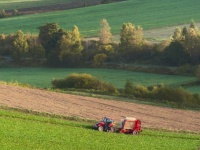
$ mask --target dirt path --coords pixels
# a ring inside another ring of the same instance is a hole
[[[68,116],[77,116],[83,118],[94,119],[98,120],[105,116],[110,116],[114,118],[118,122],[122,117],[126,116],[130,116],[140,118],[144,127],[165,129],[190,131],[200,133],[200,112],[196,111],[177,110],[177,109],[164,108],[153,106],[123,102],[88,97],[72,95],[47,91],[43,90],[26,88],[0,84],[0,106],[7,106],[17,108],[27,109],[40,112],[44,112]]]

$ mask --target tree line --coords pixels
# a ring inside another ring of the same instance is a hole
[[[33,35],[29,33],[25,34],[20,30],[13,34],[3,35],[5,34],[0,34],[0,56],[10,56],[15,63],[22,62],[27,62],[31,63],[37,62],[44,59],[47,65],[53,67],[57,66],[64,67],[68,66],[70,67],[88,65],[100,66],[104,63],[136,63],[173,66],[178,66],[187,64],[194,65],[200,64],[200,32],[193,20],[189,27],[179,28],[178,26],[175,30],[171,38],[158,43],[151,42],[145,39],[143,35],[143,28],[139,26],[135,26],[131,23],[124,23],[121,29],[119,42],[114,42],[110,26],[106,19],[102,19],[100,22],[99,33],[99,40],[87,40],[82,37],[77,26],[75,26],[70,30],[61,29],[57,23],[48,23],[42,26],[38,27],[39,33],[38,35]]]

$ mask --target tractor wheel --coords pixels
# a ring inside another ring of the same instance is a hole
[[[115,132],[115,128],[113,127],[111,127],[110,130],[110,132]]]
[[[103,132],[103,126],[99,126],[98,129],[100,132]]]
[[[134,130],[133,133],[133,135],[137,135],[138,133],[139,132]]]

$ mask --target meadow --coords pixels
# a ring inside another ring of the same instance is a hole
[[[200,144],[200,134],[184,133],[179,133],[164,131],[157,131],[148,129],[144,129],[142,133],[138,136],[127,135],[115,133],[104,133],[94,130],[90,127],[94,124],[81,121],[72,121],[56,117],[45,115],[41,115],[39,114],[35,115],[10,109],[0,108],[0,130],[1,128],[0,137],[0,141],[1,149],[13,149],[17,150],[26,149],[65,149],[72,150],[76,149],[87,150],[113,149],[118,150],[124,149],[127,150],[129,149],[142,150],[160,149],[165,150],[173,149],[180,150],[196,150]]]
[[[68,76],[69,74],[74,73],[88,73],[94,76],[103,81],[105,81],[113,84],[118,88],[124,88],[126,81],[128,80],[132,81],[135,85],[139,84],[143,85],[148,86],[159,84],[164,84],[177,87],[181,84],[193,81],[197,80],[196,79],[195,77],[185,76],[168,75],[137,72],[127,71],[123,70],[109,69],[104,69],[82,68],[0,68],[0,79],[1,81],[12,82],[17,82],[31,85],[36,87],[43,88],[50,88],[51,86],[51,81],[54,79],[60,79]],[[188,87],[186,88],[190,88],[190,92],[194,93],[198,93],[200,94],[199,86],[195,86],[197,87]]]
[[[106,18],[111,28],[111,32],[114,34],[119,34],[121,27],[123,23],[130,22],[137,26],[138,25],[143,26],[144,30],[148,29],[159,28],[169,26],[178,26],[178,25],[190,23],[193,18],[196,22],[200,21],[200,16],[199,9],[200,1],[196,0],[192,0],[190,1],[186,0],[178,1],[170,0],[166,1],[162,0],[158,1],[152,0],[129,0],[121,2],[108,4],[104,4],[95,6],[81,8],[69,10],[60,11],[45,13],[29,15],[20,16],[8,18],[0,19],[0,33],[4,33],[6,34],[10,33],[14,33],[18,30],[23,30],[25,33],[28,32],[35,34],[39,33],[38,27],[43,25],[49,22],[55,22],[59,24],[62,29],[70,30],[74,25],[78,26],[81,33],[84,37],[89,36],[89,37],[98,35],[99,25],[102,18]]]

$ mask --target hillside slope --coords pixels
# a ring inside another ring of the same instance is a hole
[[[94,119],[98,120],[105,116],[110,116],[114,118],[116,122],[119,122],[122,117],[126,116],[130,116],[140,118],[142,122],[143,127],[153,128],[166,129],[180,131],[185,131],[200,132],[200,112],[197,111],[181,110],[166,108],[164,108],[153,106],[124,102],[88,97],[72,95],[47,91],[43,90],[26,88],[0,84],[0,90],[1,88],[0,97],[0,106],[6,106],[10,107],[26,109],[35,111],[68,116],[77,116],[83,118]]]

